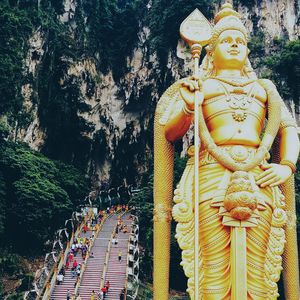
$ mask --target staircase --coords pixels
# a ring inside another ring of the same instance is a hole
[[[90,300],[90,297],[93,290],[95,291],[95,299],[97,299],[97,293],[99,292],[106,254],[106,253],[111,236],[117,224],[118,214],[113,214],[105,220],[103,225],[98,234],[90,251],[94,257],[89,257],[87,260],[82,277],[81,283],[77,293],[80,294],[82,300]],[[108,279],[110,283],[110,288],[106,295],[105,300],[119,300],[121,291],[125,286],[126,281],[127,263],[128,241],[131,230],[131,220],[127,220],[130,214],[127,213],[123,215],[122,219],[125,225],[127,225],[127,233],[119,232],[117,236],[118,240],[118,245],[111,245],[105,279],[105,283]],[[73,295],[74,291],[74,286],[76,281],[76,277],[72,278],[71,270],[72,264],[70,263],[69,270],[66,270],[64,280],[61,285],[56,285],[51,295],[51,300],[65,300],[67,295],[67,290],[70,289],[70,295]],[[82,231],[81,236],[85,236],[89,238],[93,233],[92,231],[88,231],[85,235]],[[81,253],[75,257],[78,263],[82,263]],[[119,263],[118,256],[120,250],[122,253],[122,259]]]
[[[77,276],[77,274],[74,278],[71,273],[72,264],[73,262],[70,262],[70,264],[69,269],[65,271],[65,274],[63,283],[59,285],[56,284],[50,298],[52,300],[60,299],[64,300],[66,299],[67,291],[69,290],[71,296],[74,292],[75,288],[74,286],[76,282]],[[82,264],[83,260],[80,252],[76,257],[75,255],[73,260],[74,262],[75,258],[78,264]],[[85,237],[89,238],[93,233],[92,231],[87,231],[85,234],[82,230],[81,235],[81,237]]]
[[[127,213],[123,215],[122,219],[124,223],[127,227],[128,233],[119,232],[117,236],[118,238],[118,245],[112,245],[109,258],[108,263],[105,279],[105,282],[108,281],[110,282],[110,287],[106,295],[105,300],[120,300],[120,294],[122,290],[125,286],[126,281],[127,263],[128,241],[131,230],[131,226],[132,220],[127,220],[130,214]],[[122,258],[120,263],[118,257],[119,251],[123,252],[122,253]]]
[[[91,254],[93,252],[95,258],[88,258],[87,264],[85,269],[79,290],[80,295],[82,300],[90,300],[90,295],[94,289],[96,295],[99,292],[101,279],[103,270],[103,267],[105,259],[107,247],[113,231],[117,223],[117,216],[118,215],[114,214],[105,222],[98,236],[95,241],[93,246],[91,250]]]

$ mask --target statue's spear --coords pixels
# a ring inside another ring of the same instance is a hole
[[[195,93],[194,127],[194,201],[194,224],[195,228],[194,245],[194,299],[199,300],[199,269],[198,271],[199,263],[199,152],[200,148],[199,131],[199,106],[203,99],[203,94],[200,90],[196,90]],[[203,45],[206,45],[211,38],[211,34],[212,28],[209,22],[198,9],[195,9],[182,23],[180,27],[180,35],[188,44],[191,48],[192,55],[194,62],[194,75],[197,79],[199,76],[199,60]]]

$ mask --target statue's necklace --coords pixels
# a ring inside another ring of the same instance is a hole
[[[233,109],[232,117],[235,121],[239,122],[243,122],[247,117],[248,116],[247,111],[251,105],[253,101],[254,95],[255,84],[254,82],[245,96],[244,91],[244,89],[235,89],[236,93],[232,94],[231,95],[224,83],[220,81],[220,84],[223,89],[226,96],[226,100],[230,108]],[[251,81],[250,83],[247,84],[251,84]]]
[[[227,77],[210,77],[212,78],[223,82],[233,86],[242,87],[246,86],[255,81],[255,79],[249,79],[237,78],[231,77],[233,78]]]

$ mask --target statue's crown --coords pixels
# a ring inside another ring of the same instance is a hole
[[[214,19],[214,22],[215,24],[223,18],[226,17],[230,16],[234,16],[238,18],[239,19],[241,18],[240,14],[236,11],[233,8],[232,4],[228,2],[226,2],[226,3],[222,5],[221,9],[216,15]]]
[[[233,7],[231,3],[226,2],[226,3],[222,5],[221,9],[216,15],[214,19],[215,26],[213,28],[212,33],[212,37],[210,41],[210,48],[213,48],[221,33],[226,30],[237,30],[244,34],[246,40],[248,39],[248,35],[247,31],[245,27],[241,21],[241,17],[239,13],[233,9]]]

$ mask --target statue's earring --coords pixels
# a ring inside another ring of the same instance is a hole
[[[210,58],[209,62],[210,61],[211,76],[215,76],[216,72],[214,62],[214,56],[211,52]]]

